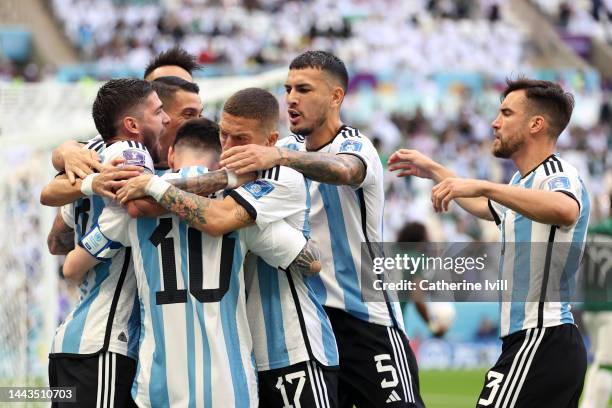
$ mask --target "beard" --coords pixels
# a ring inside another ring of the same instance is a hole
[[[321,113],[318,117],[314,124],[314,125],[290,126],[290,131],[294,134],[302,136],[308,136],[313,133],[314,130],[319,128],[326,122],[327,118],[326,113]]]
[[[523,144],[523,139],[513,138],[515,139],[505,138],[500,138],[495,140],[492,146],[492,152],[495,157],[500,158],[508,159],[509,158],[520,149]]]
[[[161,147],[159,143],[159,138],[152,129],[147,127],[143,129],[142,134],[143,139],[143,143],[149,152],[154,164],[158,164],[160,161],[160,149]],[[164,161],[168,158],[164,157]]]

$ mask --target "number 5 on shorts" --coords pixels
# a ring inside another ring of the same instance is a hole
[[[388,388],[395,388],[398,384],[398,379],[395,367],[390,362],[387,366],[382,363],[387,360],[391,361],[391,358],[389,354],[380,354],[373,357],[376,363],[376,368],[379,373],[391,372],[391,380],[384,378],[381,382],[381,386],[383,389]]]
[[[489,371],[487,374],[487,380],[490,381],[486,384],[486,388],[491,388],[489,396],[486,400],[482,398],[479,399],[478,404],[484,406],[489,406],[494,400],[499,388],[500,384],[504,377],[504,374],[493,371]]]

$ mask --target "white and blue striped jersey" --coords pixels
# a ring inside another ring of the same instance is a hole
[[[521,330],[540,327],[551,327],[566,323],[574,323],[568,300],[574,289],[577,270],[581,260],[585,243],[590,211],[590,201],[588,192],[576,168],[555,154],[550,156],[537,167],[522,178],[518,172],[514,174],[509,185],[538,190],[557,191],[567,194],[576,200],[580,209],[579,217],[574,225],[566,227],[538,223],[489,199],[489,208],[497,225],[501,229],[502,252],[500,262],[500,272],[502,279],[508,280],[508,292],[500,299],[501,315],[500,335],[503,337]],[[551,301],[541,301],[552,291],[557,294]]]
[[[140,340],[138,367],[131,394],[139,407],[258,407],[258,401],[255,362],[247,317],[243,268],[244,257],[249,250],[276,267],[287,268],[307,242],[302,233],[282,221],[270,224],[263,229],[253,226],[219,237],[213,237],[188,226],[175,215],[130,220],[125,213],[106,208],[100,218],[99,230],[103,237],[132,247],[139,295],[142,326]],[[92,253],[100,252],[94,247]]]
[[[318,152],[353,155],[362,160],[366,168],[366,174],[362,184],[355,186],[340,186],[312,181],[310,185],[311,206],[310,213],[311,236],[321,251],[322,272],[317,276],[308,278],[307,281],[314,290],[320,302],[326,306],[343,310],[357,318],[372,323],[388,326],[396,325],[403,329],[402,313],[397,302],[387,301],[366,301],[362,295],[362,286],[371,288],[373,284],[361,279],[374,280],[374,274],[361,273],[361,243],[382,242],[383,209],[384,205],[383,172],[382,164],[376,150],[368,138],[361,134],[358,130],[344,125],[331,142],[320,148]],[[302,136],[293,135],[277,141],[277,146],[306,152],[305,140]],[[385,299],[390,300],[389,293],[384,293]]]
[[[300,272],[280,270],[268,264],[258,256],[249,256],[245,264],[245,274],[247,293],[247,310],[258,371],[263,371],[287,367],[304,361],[315,360],[326,366],[337,366],[339,361],[335,339],[329,319],[310,285]],[[308,213],[310,204],[308,182],[302,174],[288,167],[277,166],[262,172],[260,178],[230,192],[230,196],[246,209],[259,227],[263,228],[272,222],[283,220],[303,233],[308,239],[310,232]]]
[[[100,264],[88,271],[79,286],[80,294],[79,302],[56,331],[51,350],[51,356],[69,355],[73,354],[84,355],[106,351],[110,351],[136,359],[140,325],[140,318],[133,267],[129,250],[123,249],[109,262]],[[75,230],[75,245],[79,242],[82,236],[96,223],[105,205],[104,199],[96,196],[82,198],[73,203],[63,206],[61,210],[62,218],[67,225]],[[95,151],[101,156],[106,146],[101,139],[92,139],[84,147]]]

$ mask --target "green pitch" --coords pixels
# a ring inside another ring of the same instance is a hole
[[[420,370],[419,374],[421,389],[421,393],[427,408],[474,408],[478,397],[484,383],[484,377],[486,370],[481,370]],[[612,397],[607,407],[612,408]]]
[[[439,370],[419,371],[421,393],[427,408],[473,408],[476,404],[477,399],[484,383],[484,376],[487,370],[483,369],[481,370]]]

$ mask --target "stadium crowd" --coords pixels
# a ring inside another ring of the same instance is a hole
[[[468,1],[367,1],[348,0],[337,2],[325,0],[308,1],[198,1],[124,2],[81,0],[53,0],[53,10],[68,36],[86,59],[110,67],[122,64],[139,69],[155,54],[177,43],[198,57],[202,64],[224,64],[224,72],[244,70],[254,65],[286,63],[303,48],[330,50],[344,59],[353,70],[375,72],[406,70],[426,74],[452,66],[456,69],[486,71],[511,69],[521,61],[522,37],[502,17],[498,0]]]
[[[576,1],[554,0],[534,0],[541,10],[550,15],[561,30],[570,35],[578,35],[601,40],[612,44],[612,2],[609,0],[582,0]]]

